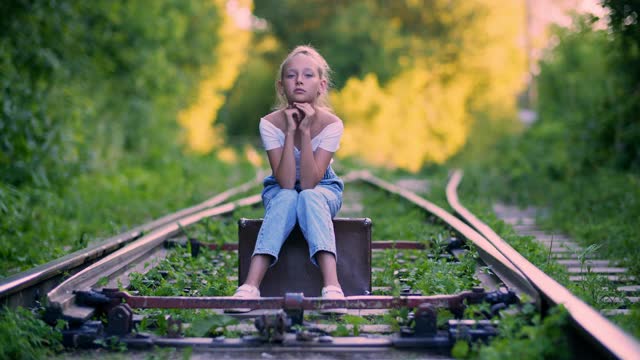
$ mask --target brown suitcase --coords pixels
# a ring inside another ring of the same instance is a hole
[[[371,293],[371,220],[367,218],[335,218],[333,221],[336,238],[338,279],[346,296],[365,295]],[[297,224],[285,242],[280,252],[278,262],[274,266],[269,268],[260,287],[261,297],[282,296],[288,292],[302,292],[306,296],[320,296],[323,283],[320,269],[310,262],[308,246]],[[263,219],[243,219],[239,219],[239,247],[238,251],[239,261],[239,286],[245,281],[259,230]]]

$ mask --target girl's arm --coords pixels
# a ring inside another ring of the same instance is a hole
[[[300,176],[300,184],[302,189],[313,189],[320,181],[323,178],[327,168],[333,156],[333,152],[330,152],[319,147],[314,154],[311,143],[310,134],[303,134],[301,143]]]
[[[315,187],[323,177],[330,162],[333,156],[333,152],[318,148],[314,154],[311,143],[311,122],[318,121],[316,112],[312,105],[305,103],[297,103],[294,105],[305,113],[305,118],[300,122],[299,129],[301,137],[300,176],[300,184],[302,189],[311,189]]]
[[[294,154],[294,140],[297,124],[294,118],[294,112],[297,116],[298,109],[285,109],[284,111],[286,119],[285,140],[283,147],[278,148],[267,151],[268,156],[272,171],[281,188],[286,189],[293,189],[296,181],[296,166]]]
[[[285,135],[285,142],[284,147],[281,147],[267,151],[267,153],[273,174],[281,188],[286,189],[294,189],[296,178],[296,170],[295,159],[293,153],[293,139],[294,135]]]

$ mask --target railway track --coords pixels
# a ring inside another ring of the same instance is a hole
[[[593,297],[592,301],[607,302],[608,306],[600,312],[607,316],[622,315],[628,315],[630,311],[629,306],[640,301],[640,286],[638,280],[630,274],[627,268],[619,266],[612,261],[595,257],[593,250],[597,250],[597,245],[584,248],[565,235],[544,231],[536,225],[536,217],[539,210],[534,208],[520,209],[502,204],[495,204],[494,211],[502,220],[511,225],[520,236],[531,236],[549,250],[549,256],[555,258],[559,265],[563,265],[569,275],[569,279],[577,288],[597,287],[597,295]]]
[[[640,357],[640,344],[526,260],[458,202],[456,191],[462,173],[455,172],[447,188],[447,198],[457,217],[407,189],[382,180],[363,170],[344,176],[345,182],[363,182],[400,197],[421,209],[449,235],[434,260],[441,266],[463,261],[469,252],[477,254],[476,285],[464,290],[446,294],[421,295],[411,277],[412,266],[425,259],[434,245],[419,241],[390,240],[372,242],[373,257],[373,287],[370,293],[350,296],[343,300],[328,300],[297,293],[251,300],[233,299],[227,296],[206,296],[188,287],[183,288],[185,296],[158,296],[141,294],[130,286],[132,273],[144,277],[172,253],[171,246],[182,248],[181,257],[195,258],[199,249],[210,255],[214,267],[210,270],[237,281],[232,253],[238,249],[238,243],[208,242],[188,237],[189,227],[206,219],[218,219],[231,216],[236,210],[261,203],[259,194],[227,201],[259,185],[260,174],[255,180],[229,190],[197,206],[172,214],[60,259],[0,281],[0,299],[5,305],[31,307],[44,301],[47,305],[45,319],[52,324],[61,318],[70,324],[63,334],[67,346],[92,347],[98,341],[114,337],[130,348],[149,348],[155,346],[190,347],[216,351],[263,350],[296,352],[329,351],[385,352],[389,358],[398,349],[413,349],[421,354],[448,353],[457,340],[483,341],[496,335],[496,320],[464,319],[465,310],[476,304],[494,315],[505,309],[518,309],[525,301],[543,313],[562,303],[571,318],[570,336],[578,358],[582,355],[629,359]],[[176,317],[164,317],[165,332],[163,336],[137,331],[150,315],[145,309],[208,309],[211,321],[225,319],[224,310],[241,307],[255,309],[247,314],[235,315],[235,323],[221,326],[224,332],[215,336],[187,336],[197,325]],[[347,322],[322,314],[326,309],[348,308]],[[441,309],[453,314],[445,326],[439,326],[438,317]],[[94,320],[102,315],[107,322]],[[388,324],[389,315],[396,320]],[[223,334],[239,334],[234,338]]]

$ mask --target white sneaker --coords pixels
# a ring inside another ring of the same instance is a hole
[[[259,289],[254,286],[245,284],[237,288],[232,298],[241,299],[260,299],[260,293]],[[251,308],[229,308],[224,310],[225,313],[244,313],[248,312],[252,310]]]
[[[238,288],[232,297],[234,298],[238,298],[253,299],[260,298],[260,293],[259,289],[254,286],[246,284],[239,286]]]
[[[338,286],[328,285],[330,286],[323,287],[321,293],[323,299],[333,299],[331,300],[337,299],[337,300],[341,299],[345,299],[345,296],[341,288]],[[347,314],[347,308],[336,308],[334,309],[324,309],[320,311],[323,314]]]

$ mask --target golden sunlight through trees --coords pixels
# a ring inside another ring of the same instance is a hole
[[[397,63],[403,69],[383,85],[373,72],[361,78],[351,76],[342,89],[332,94],[332,102],[338,115],[345,121],[345,132],[338,157],[350,156],[362,158],[370,163],[391,168],[403,168],[416,173],[425,163],[442,163],[462,149],[470,135],[475,115],[479,112],[502,118],[515,118],[517,96],[524,84],[526,69],[523,41],[523,23],[524,9],[522,1],[497,4],[487,0],[474,0],[458,4],[454,15],[443,11],[438,21],[448,26],[447,38],[433,37],[411,41],[407,53],[408,57]],[[435,2],[443,7],[447,4]],[[474,21],[462,21],[468,18]]]
[[[262,166],[263,166],[263,159],[262,157],[256,150],[253,146],[247,144],[244,148],[245,157],[254,167],[258,168]]]
[[[185,130],[185,140],[188,150],[198,153],[207,153],[223,143],[223,135],[220,129],[214,126],[218,111],[223,105],[226,99],[226,93],[234,84],[241,68],[246,61],[252,35],[250,25],[252,0],[213,0],[223,15],[223,22],[219,31],[220,42],[213,52],[216,56],[216,64],[205,72],[209,75],[199,84],[198,98],[191,106],[178,114],[178,122]]]
[[[516,101],[527,77],[525,53],[525,2],[521,0],[498,4],[491,0],[434,0],[426,3],[407,0],[389,3],[358,1],[329,5],[319,0],[311,0],[303,5],[293,1],[264,0],[255,4],[256,15],[251,14],[253,0],[212,0],[224,16],[218,34],[220,41],[214,50],[215,62],[199,84],[199,94],[190,107],[179,112],[178,121],[184,130],[184,142],[188,151],[206,154],[215,149],[226,160],[244,157],[257,164],[258,158],[250,151],[235,150],[234,157],[226,147],[235,139],[256,137],[257,118],[268,112],[273,96],[273,74],[286,50],[302,43],[311,43],[321,51],[336,72],[338,88],[331,95],[336,112],[345,121],[345,133],[338,156],[360,158],[374,165],[418,171],[423,165],[431,163],[441,164],[461,150],[478,129],[490,130],[501,122],[516,121]],[[371,24],[384,24],[374,30]]]
[[[525,11],[525,4],[521,1],[513,1],[501,2],[497,6],[493,0],[477,0],[486,10],[487,14],[472,25],[467,31],[482,39],[474,48],[475,53],[464,57],[464,71],[477,77],[476,88],[480,87],[481,91],[474,93],[474,99],[470,105],[475,110],[484,111],[493,116],[513,116],[516,111],[516,101],[518,93],[523,90],[527,77],[527,71],[525,41],[526,32]]]
[[[349,80],[343,89],[332,98],[333,103],[338,114],[347,120],[340,156],[357,156],[379,166],[404,168],[411,171],[418,171],[424,163],[442,163],[464,145],[469,126],[469,118],[464,105],[468,90],[466,84],[456,81],[446,85],[434,80],[434,76],[426,71],[415,69],[401,74],[390,82],[384,89],[380,87],[374,74],[367,75],[362,81],[354,78]]]
[[[225,163],[230,164],[236,163],[238,159],[238,156],[236,151],[231,147],[221,147],[217,153],[217,158]]]

